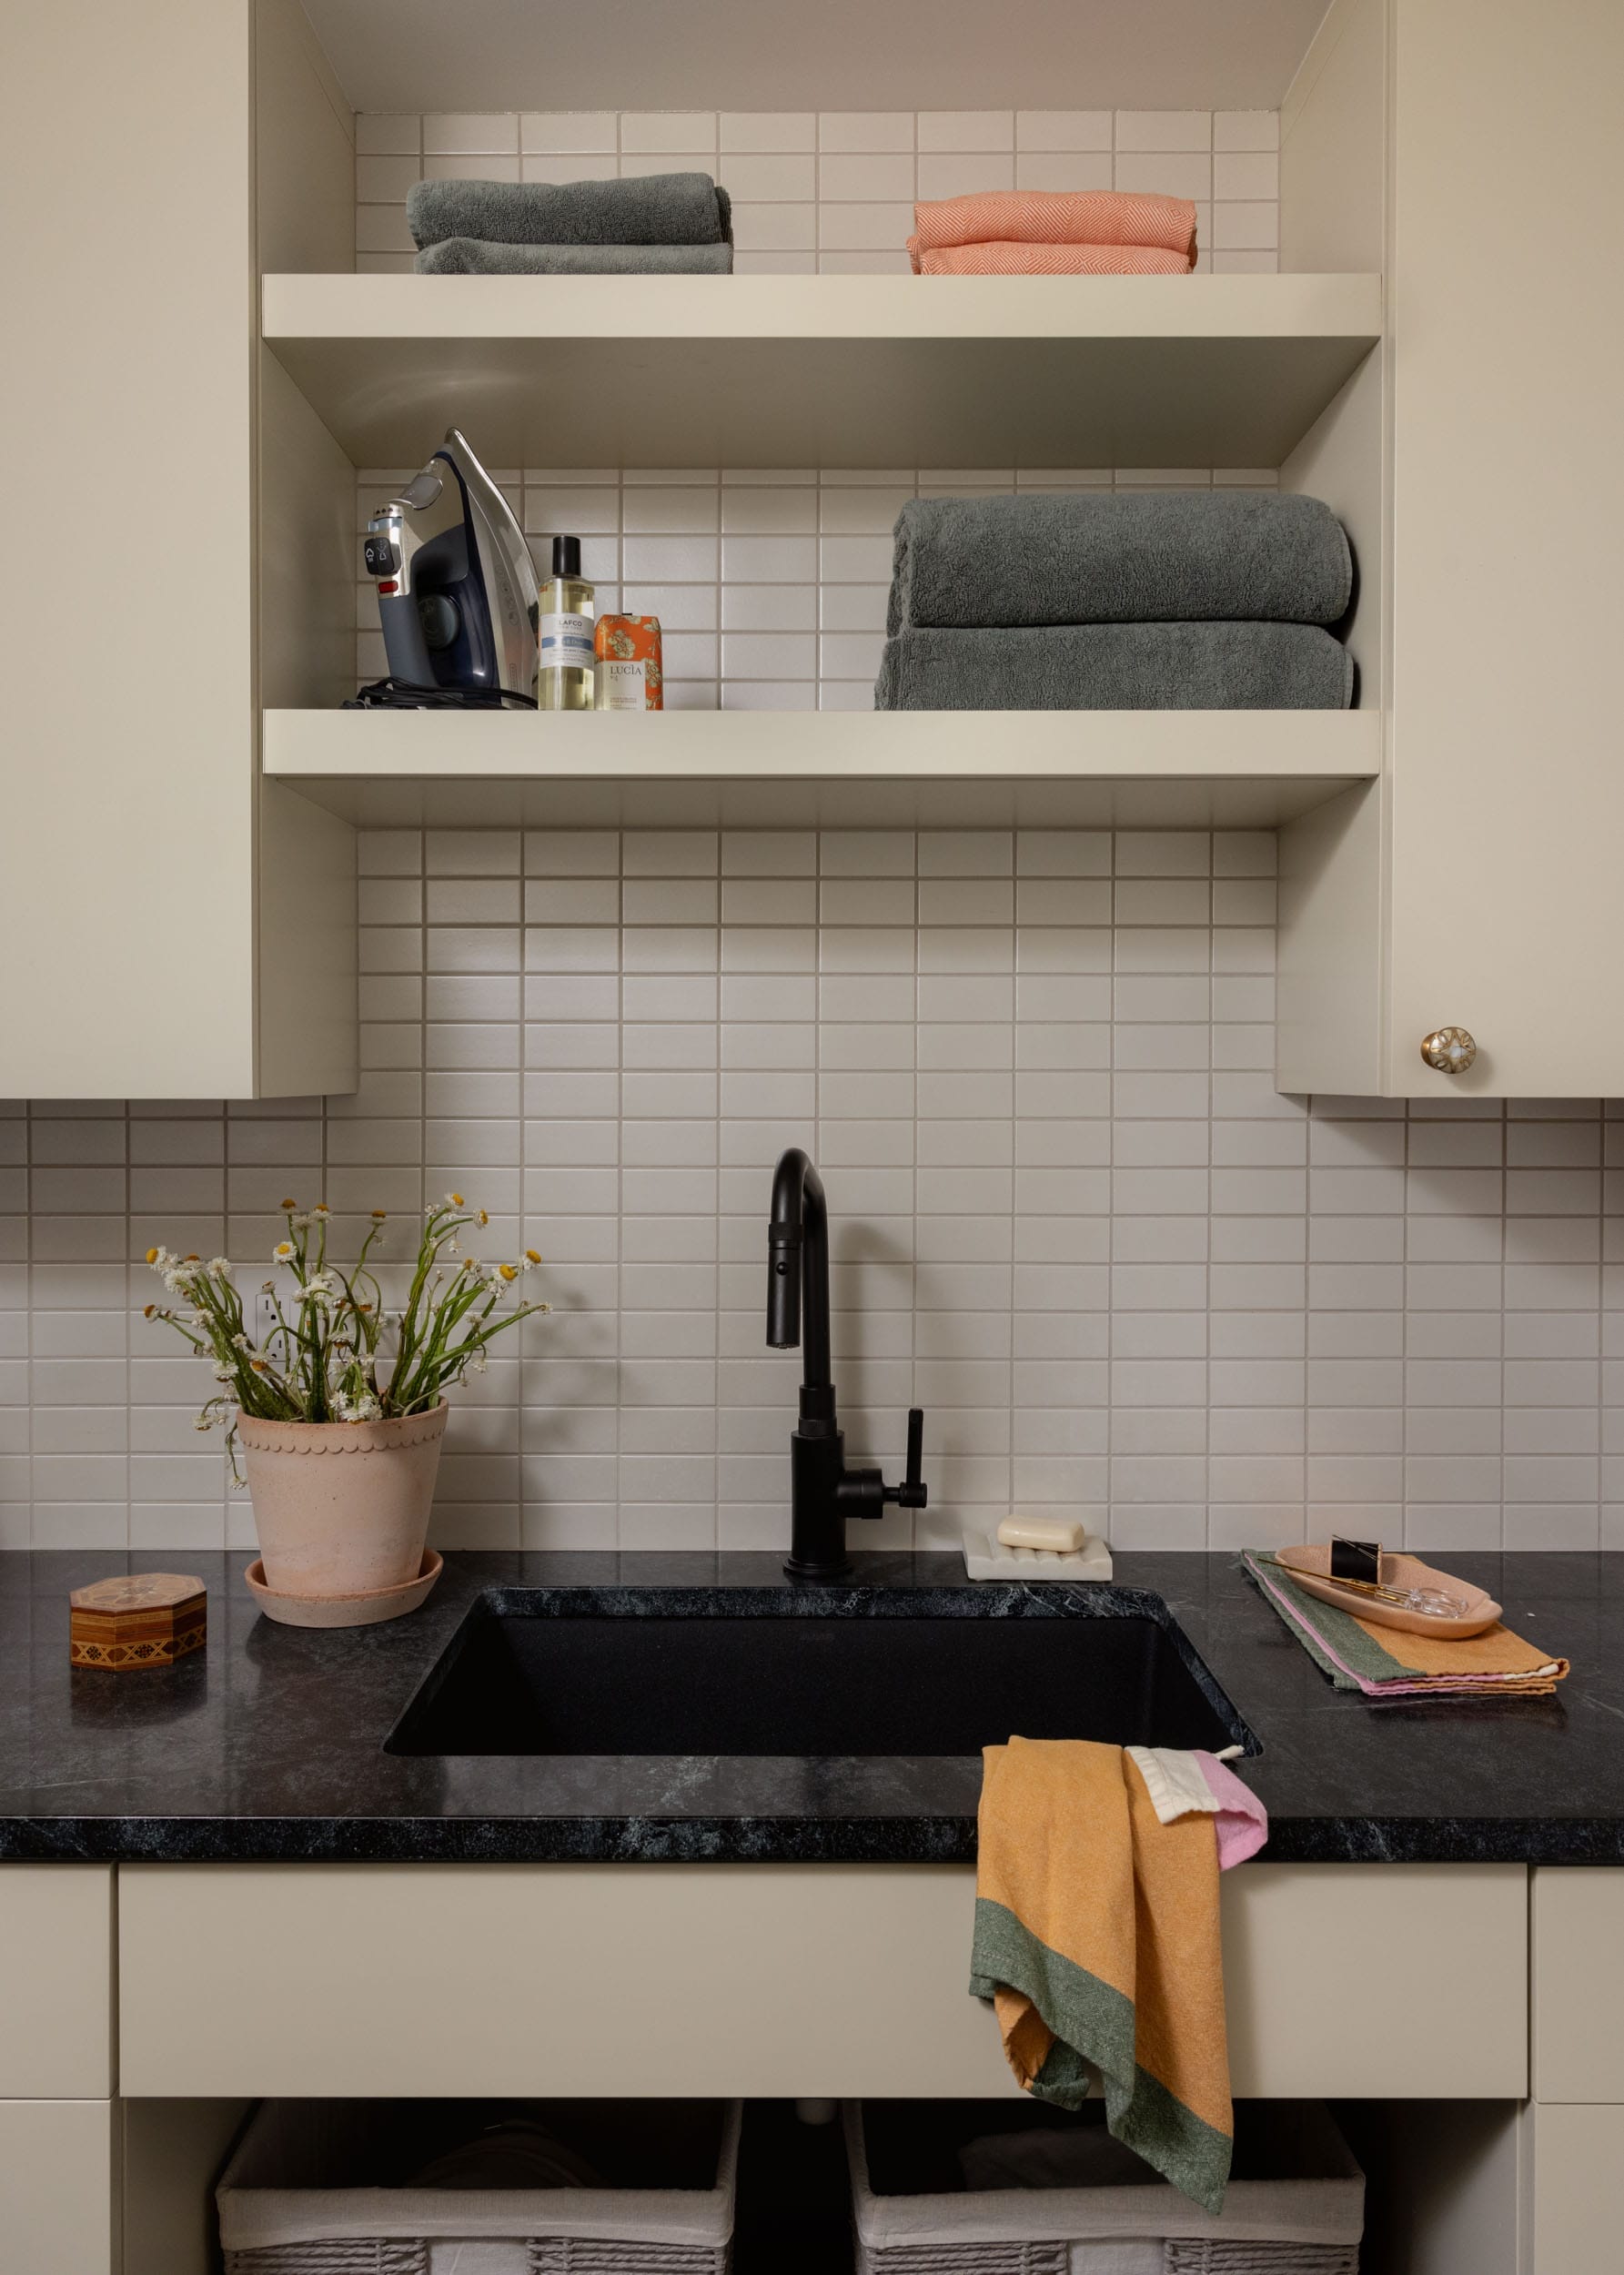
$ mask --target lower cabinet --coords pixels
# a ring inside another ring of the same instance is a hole
[[[987,2011],[967,1995],[975,1878],[971,1867],[901,1866],[224,1866],[125,1867],[119,1874],[120,2078],[126,2095],[612,2094],[624,2088],[627,2027],[635,2027],[640,2091],[670,2096],[984,2096],[1015,2091]],[[1518,1866],[1258,1866],[1229,1875],[1222,1891],[1232,2075],[1237,2096],[1520,2099],[1527,2096],[1527,1871]],[[1465,2003],[1438,2028],[1439,1986],[1463,1979],[1497,1986],[1500,1995]],[[175,2029],[174,1984],[187,1985],[187,2027]],[[1369,1995],[1376,1954],[1382,1994]]]
[[[1533,2017],[1532,2105],[1527,2118],[1529,2215],[1526,2275],[1618,2275],[1624,2263],[1624,1868],[1599,1867],[1580,1870],[1545,1868],[1532,1874],[1531,2007]]]
[[[1535,2105],[1528,2114],[1530,2156],[1528,2231],[1529,2241],[1523,2275],[1618,2275],[1624,2263],[1624,2106]]]
[[[0,2100],[0,2264],[9,2275],[122,2275],[119,2104],[112,2099]]]

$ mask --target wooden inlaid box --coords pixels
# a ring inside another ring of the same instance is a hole
[[[70,1592],[70,1654],[72,1665],[119,1672],[169,1665],[204,1647],[207,1632],[207,1597],[204,1582],[197,1577],[169,1573],[147,1573],[112,1577]]]

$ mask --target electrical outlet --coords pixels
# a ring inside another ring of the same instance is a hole
[[[274,1296],[261,1289],[256,1290],[253,1299],[251,1317],[251,1330],[256,1346],[263,1350],[270,1335],[277,1326]]]

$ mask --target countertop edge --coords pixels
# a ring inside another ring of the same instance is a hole
[[[0,1816],[0,1863],[190,1864],[201,1863],[555,1864],[746,1863],[767,1866],[818,1863],[972,1866],[976,1858],[976,1822],[962,1817],[856,1818],[798,1822],[772,1817],[429,1818],[88,1818]],[[1256,1861],[1265,1863],[1508,1864],[1583,1866],[1624,1865],[1624,1820],[1445,1819],[1296,1817],[1278,1820]]]

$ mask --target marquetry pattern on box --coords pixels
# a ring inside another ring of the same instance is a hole
[[[205,1647],[207,1630],[207,1599],[204,1582],[197,1577],[162,1572],[116,1576],[70,1592],[70,1655],[73,1665],[120,1672],[170,1664]]]

